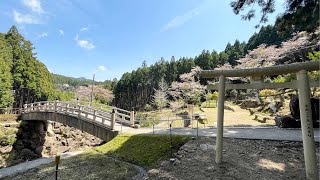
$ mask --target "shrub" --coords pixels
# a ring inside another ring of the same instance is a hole
[[[268,96],[276,94],[278,92],[275,90],[267,89],[263,89],[265,90],[261,90],[259,93],[259,96],[267,97]]]

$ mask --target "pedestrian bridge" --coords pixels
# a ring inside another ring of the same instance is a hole
[[[34,120],[42,120],[44,121],[49,120],[61,123],[81,130],[102,139],[103,140],[108,141],[119,134],[119,133],[123,128],[127,129],[133,127],[134,123],[134,111],[129,111],[110,106],[106,106],[94,107],[89,104],[82,102],[74,102],[52,101],[44,101],[42,102],[38,102],[27,104],[25,104],[21,112],[20,119],[25,121]]]

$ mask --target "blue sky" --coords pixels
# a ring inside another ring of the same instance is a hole
[[[51,72],[69,76],[91,78],[94,72],[97,80],[119,78],[124,73],[140,67],[144,59],[150,65],[163,57],[169,61],[172,55],[177,59],[182,56],[193,57],[198,54],[204,49],[215,50],[219,52],[223,50],[228,42],[232,43],[237,39],[245,42],[256,31],[254,27],[259,20],[259,16],[251,21],[243,21],[240,16],[236,16],[229,5],[230,1],[226,0],[221,1],[215,0],[85,0],[1,0],[0,5],[0,32],[7,32],[12,25],[16,25],[21,34],[33,43],[38,59],[44,63]],[[277,14],[283,11],[283,1],[278,0],[276,4],[276,12],[270,16],[269,23],[273,24]]]

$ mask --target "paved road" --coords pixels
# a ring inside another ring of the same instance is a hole
[[[224,128],[224,137],[240,138],[251,139],[277,140],[298,141],[302,141],[302,134],[301,129],[284,129],[272,127],[247,127],[243,128],[233,127]],[[188,128],[174,128],[172,131],[173,134],[184,135],[188,135],[197,136],[197,130]],[[139,129],[126,129],[123,133],[142,134],[153,134],[153,128],[141,128]],[[208,136],[215,137],[217,132],[217,128],[201,128],[198,132],[198,136]],[[314,133],[315,141],[318,142],[320,141],[320,130],[318,129],[314,129]],[[169,129],[156,129],[154,133],[157,134],[169,134]]]

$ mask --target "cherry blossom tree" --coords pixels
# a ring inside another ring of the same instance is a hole
[[[189,73],[181,74],[180,77],[181,82],[176,81],[172,83],[170,88],[169,90],[169,94],[176,100],[182,100],[185,102],[183,103],[192,104],[196,104],[200,102],[200,100],[201,96],[205,94],[205,91],[206,87],[200,84],[198,76],[201,70],[201,68],[197,66],[196,65]]]

